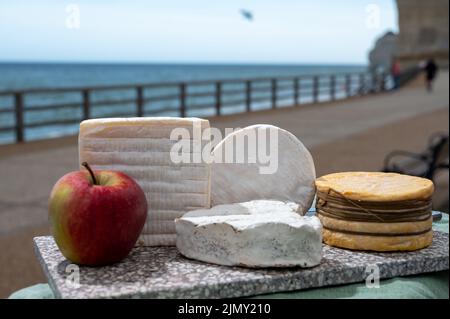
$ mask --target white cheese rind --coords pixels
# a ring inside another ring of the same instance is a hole
[[[146,196],[149,210],[146,222],[138,243],[149,246],[168,245],[175,245],[175,230],[174,219],[193,209],[206,208],[210,207],[210,165],[204,162],[198,163],[174,163],[171,159],[172,146],[179,140],[171,140],[170,136],[173,129],[182,128],[191,134],[186,143],[191,144],[190,150],[182,149],[192,157],[196,149],[192,146],[196,144],[204,145],[209,142],[194,139],[194,124],[201,129],[201,134],[209,125],[209,121],[196,118],[133,118],[119,119],[113,119],[96,119],[84,121],[80,124],[79,145],[79,158],[80,164],[86,160],[94,170],[118,170],[132,177],[142,188]]]
[[[217,205],[209,209],[202,209],[190,211],[183,215],[183,217],[215,216],[230,215],[240,215],[271,214],[276,215],[285,213],[290,214],[298,212],[298,205],[294,203],[290,202],[286,203],[280,201],[272,200],[252,200],[252,201],[230,204]]]
[[[186,257],[206,262],[229,266],[242,266],[255,268],[268,267],[289,267],[293,266],[310,267],[320,264],[322,255],[322,225],[317,217],[305,217],[293,212],[292,207],[286,206],[282,209],[283,203],[272,201],[272,211],[266,210],[259,210],[258,207],[266,206],[270,201],[254,201],[252,206],[247,203],[228,205],[213,209],[188,213],[175,221],[177,236],[177,249]],[[253,207],[241,215],[243,206]],[[235,212],[240,215],[233,214],[232,209],[234,205]],[[213,215],[219,211],[220,215]]]
[[[225,137],[213,150],[213,157],[221,159],[212,163],[211,180],[211,206],[262,199],[275,200],[286,202],[293,202],[299,205],[299,213],[303,215],[311,206],[315,193],[315,183],[316,176],[314,163],[311,155],[304,145],[291,133],[276,126],[257,124],[234,132]],[[277,152],[272,156],[277,160],[277,170],[270,174],[262,174],[261,167],[267,167],[268,163],[262,163],[249,155],[243,162],[226,163],[226,154],[230,149],[230,145],[234,145],[232,151],[235,153],[250,154],[248,142],[243,144],[244,151],[237,140],[248,141],[248,136],[257,136],[257,146],[261,141],[267,144],[265,153],[269,155],[270,143],[260,138],[267,136],[271,131],[276,131]]]

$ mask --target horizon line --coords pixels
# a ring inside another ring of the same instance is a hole
[[[65,65],[69,64],[78,65],[90,65],[94,64],[101,65],[215,65],[222,66],[245,65],[253,66],[263,65],[292,66],[296,65],[303,66],[336,66],[340,65],[345,66],[367,66],[369,63],[330,62],[295,62],[291,61],[285,62],[274,62],[264,61],[260,62],[238,61],[212,61],[208,62],[192,61],[94,61],[96,60],[88,61],[71,61],[51,60],[47,61],[25,60],[0,60],[0,64],[58,64]]]

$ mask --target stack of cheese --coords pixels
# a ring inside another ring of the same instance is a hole
[[[324,176],[316,180],[317,192],[316,209],[323,226],[324,242],[330,245],[345,248],[359,250],[388,251],[408,251],[423,248],[431,244],[433,234],[432,230],[431,199],[434,190],[433,183],[427,179],[393,173],[350,172],[346,173],[337,173]]]

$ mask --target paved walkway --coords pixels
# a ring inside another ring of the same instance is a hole
[[[423,87],[406,88],[398,91],[368,97],[356,98],[346,101],[310,105],[273,111],[272,110],[244,115],[234,115],[222,118],[211,119],[212,124],[220,128],[227,127],[243,127],[257,123],[269,123],[289,130],[299,138],[309,147],[329,142],[333,140],[349,136],[365,130],[378,127],[437,110],[448,109],[449,91],[449,74],[446,72],[441,74],[436,84],[435,93],[427,94]]]
[[[258,123],[269,123],[289,130],[302,140],[311,151],[315,160],[318,175],[341,170],[380,170],[385,154],[393,149],[422,150],[429,135],[436,131],[448,131],[449,95],[449,72],[442,72],[436,84],[435,92],[428,94],[423,87],[411,87],[394,92],[342,101],[274,110],[212,118],[211,125],[222,129],[226,127],[241,127]],[[54,140],[35,142],[22,145],[0,146],[0,252],[0,265],[0,298],[17,289],[44,280],[39,267],[33,256],[31,240],[34,235],[48,234],[47,217],[47,201],[50,190],[59,177],[66,173],[78,169],[78,160],[76,136]],[[444,173],[440,180],[440,190],[448,186],[448,173]],[[446,193],[448,203],[448,187]]]

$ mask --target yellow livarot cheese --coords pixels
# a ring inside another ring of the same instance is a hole
[[[354,250],[363,250],[384,252],[391,251],[412,251],[427,247],[432,243],[433,231],[431,230],[422,235],[404,236],[394,236],[390,237],[386,236],[382,237],[367,236],[347,234],[331,231],[324,229],[323,234],[324,242],[332,246]]]
[[[340,193],[346,197],[353,200],[376,201],[376,202],[385,201],[398,201],[418,199],[429,199],[433,193],[434,189],[432,181],[424,178],[393,173],[369,172],[343,172],[341,173],[335,173],[323,176],[316,180],[316,186],[318,191],[325,193],[331,189]]]
[[[174,245],[176,239],[174,219],[180,217],[187,211],[210,207],[210,165],[206,163],[198,156],[195,162],[193,154],[201,152],[203,144],[209,143],[202,138],[203,131],[209,127],[209,121],[197,118],[181,118],[159,117],[157,118],[108,118],[87,120],[80,123],[79,146],[79,158],[80,164],[85,161],[89,163],[92,168],[98,170],[118,170],[132,177],[142,188],[146,196],[148,204],[148,217],[140,238],[139,243],[150,246],[161,245]],[[174,153],[173,146],[181,140],[189,147],[177,148],[176,153],[180,152],[188,156],[189,162],[174,162],[172,157]],[[171,136],[175,129],[184,134],[177,139],[177,134]]]
[[[322,176],[316,180],[317,193],[316,210],[323,227],[323,239],[326,244],[338,247],[357,250],[388,251],[410,251],[420,249],[431,245],[433,236],[431,208],[432,209],[431,199],[434,189],[433,183],[429,179],[393,173],[369,172],[343,172]]]

